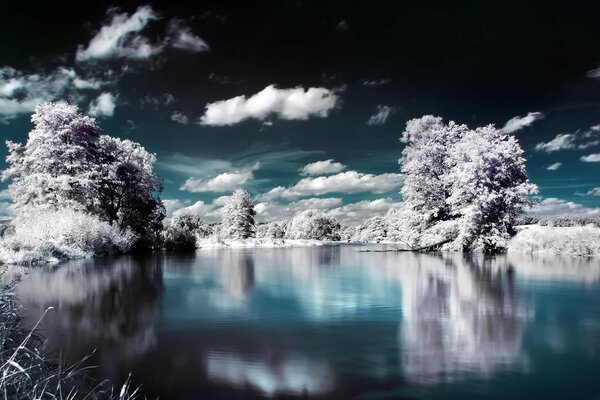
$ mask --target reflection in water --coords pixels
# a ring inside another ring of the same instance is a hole
[[[332,374],[327,364],[297,357],[293,357],[267,361],[262,360],[244,359],[235,354],[209,351],[206,356],[207,373],[210,378],[219,381],[225,382],[238,387],[244,387],[249,385],[267,395],[272,396],[278,394],[296,394],[309,393],[314,395],[326,392],[332,388],[334,383]]]
[[[97,347],[105,345],[110,353],[128,356],[143,353],[155,344],[156,340],[154,325],[156,301],[162,289],[162,272],[159,258],[149,259],[137,259],[130,257],[122,257],[112,260],[87,260],[32,271],[18,287],[17,294],[21,302],[25,305],[30,322],[34,323],[48,306],[55,306],[57,311],[47,314],[41,326],[44,334],[59,340],[50,342],[52,350],[58,351],[68,347],[70,354],[79,353],[87,354]],[[100,351],[102,357],[109,355]]]
[[[465,257],[460,254],[433,255],[389,252],[359,252],[355,246],[326,246],[303,248],[267,249],[211,249],[183,255],[156,255],[143,259],[124,257],[108,260],[82,261],[32,271],[19,286],[18,295],[34,319],[49,305],[59,306],[43,324],[52,349],[67,348],[70,359],[77,359],[97,347],[102,376],[123,378],[131,369],[152,397],[196,398],[196,393],[206,393],[206,398],[228,398],[243,392],[244,397],[290,395],[347,398],[382,387],[398,387],[456,381],[468,375],[492,380],[499,370],[527,373],[532,356],[524,341],[525,324],[533,323],[531,296],[524,295],[520,282],[531,280],[585,282],[588,286],[600,282],[600,265],[582,258],[548,260],[533,256]],[[555,349],[568,350],[569,336],[554,313],[539,325]],[[589,348],[598,348],[593,333],[600,332],[595,314],[583,316],[578,339],[583,339]]]
[[[405,318],[401,325],[401,338],[404,355],[404,368],[407,379],[423,382],[435,382],[441,379],[452,379],[464,372],[472,370],[487,376],[501,366],[514,363],[519,355],[525,319],[525,314],[516,301],[513,276],[510,268],[492,270],[488,263],[479,263],[473,258],[444,256],[438,258],[428,257],[427,262],[420,265],[403,279],[403,306]]]

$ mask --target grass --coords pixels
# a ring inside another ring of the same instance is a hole
[[[20,307],[17,306],[13,284],[0,286],[0,397],[7,400],[41,400],[45,399],[54,400],[133,400],[140,397],[139,388],[132,389],[130,376],[118,392],[108,380],[98,382],[91,378],[88,372],[92,367],[86,365],[91,355],[85,357],[81,360],[71,365],[64,365],[61,360],[55,361],[44,351],[44,339],[37,329],[39,324],[47,313],[52,311],[52,307],[48,308],[40,319],[32,329],[26,331],[21,324]]]

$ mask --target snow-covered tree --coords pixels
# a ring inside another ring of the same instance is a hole
[[[536,191],[536,187],[529,182],[526,172],[522,149],[515,138],[502,132],[491,125],[473,130],[453,122],[446,124],[439,117],[426,116],[409,122],[401,140],[407,144],[400,160],[405,178],[405,184],[402,190],[404,202],[400,210],[396,211],[386,219],[390,228],[390,235],[413,245],[422,245],[449,239],[453,240],[446,248],[458,250],[472,250],[495,251],[505,247],[515,221],[526,205],[530,204],[529,195]]]
[[[328,217],[318,210],[310,209],[296,214],[291,220],[288,226],[285,234],[285,238],[290,239],[307,239],[340,241],[340,233],[341,225],[333,218]]]
[[[68,209],[86,212],[122,229],[130,229],[138,235],[138,245],[151,246],[162,230],[162,221],[165,211],[158,195],[162,188],[161,181],[152,171],[156,158],[137,143],[102,135],[95,119],[79,113],[77,108],[64,102],[38,104],[31,119],[34,125],[25,145],[7,142],[9,153],[7,157],[8,168],[2,174],[3,180],[10,180],[9,191],[16,212],[32,208],[46,208],[51,210]]]
[[[505,248],[510,236],[514,234],[513,227],[517,218],[523,211],[524,207],[532,205],[528,195],[536,192],[536,186],[530,183],[526,171],[523,151],[515,138],[502,132],[491,125],[466,132],[459,142],[454,145],[449,151],[453,166],[448,175],[448,179],[451,184],[451,193],[446,203],[451,207],[453,215],[459,218],[459,235],[454,244],[464,249],[484,250],[494,251]]]
[[[401,140],[406,146],[400,159],[401,169],[405,176],[402,192],[404,203],[403,207],[413,212],[413,219],[410,223],[422,230],[429,228],[438,221],[446,220],[450,214],[450,208],[446,201],[450,194],[450,183],[447,178],[447,172],[452,163],[448,152],[460,139],[468,129],[465,125],[459,125],[452,122],[444,125],[442,118],[427,115],[420,118],[408,121]]]
[[[352,241],[365,242],[375,242],[379,243],[387,238],[387,224],[384,218],[380,216],[375,216],[368,219],[358,226],[352,238]]]
[[[15,211],[27,206],[50,208],[66,207],[73,209],[86,210],[91,205],[90,188],[98,171],[98,153],[94,142],[100,132],[95,119],[79,114],[76,107],[63,102],[57,103],[44,103],[37,106],[31,118],[34,127],[25,145],[7,141],[8,152],[7,161],[8,167],[2,174],[3,180],[11,180],[9,189]]]
[[[229,239],[245,239],[255,236],[255,223],[254,219],[255,213],[253,202],[248,192],[243,189],[236,189],[233,193],[226,201],[221,211],[222,219],[220,233],[221,237]]]
[[[285,229],[286,221],[271,221],[273,222],[264,223],[257,225],[256,230],[256,238],[281,239],[285,236]]]
[[[100,172],[94,182],[94,212],[111,224],[116,224],[122,228],[129,227],[140,236],[140,240],[150,247],[162,228],[162,221],[165,215],[165,209],[158,195],[162,190],[162,181],[154,174],[155,155],[148,152],[139,143],[103,135],[96,142],[100,160],[98,167]]]
[[[170,221],[164,232],[164,244],[166,249],[171,250],[179,249],[184,250],[197,248],[197,236],[202,226],[202,222],[199,216],[186,213],[182,213],[173,216]]]

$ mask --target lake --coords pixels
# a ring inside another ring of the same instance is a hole
[[[485,397],[503,399],[600,399],[600,263],[598,259],[505,255],[495,257],[362,251],[386,246],[343,245],[299,248],[199,250],[188,254],[160,254],[77,261],[35,269],[22,280],[17,292],[30,324],[49,306],[55,306],[41,323],[50,351],[61,352],[74,361],[97,349],[90,361],[98,366],[93,375],[121,383],[131,370],[135,384],[140,384],[149,398],[176,399],[308,398],[363,399],[464,399]]]

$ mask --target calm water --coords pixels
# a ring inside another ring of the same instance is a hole
[[[55,306],[42,323],[51,348],[74,360],[97,349],[92,361],[100,366],[95,374],[120,382],[130,370],[149,396],[164,399],[312,398],[367,399],[401,398],[420,399],[462,399],[486,397],[502,399],[600,399],[600,262],[586,259],[502,256],[493,258],[382,252],[360,252],[366,248],[351,245],[285,249],[203,250],[183,255],[156,255],[145,258],[122,257],[109,260],[81,261],[35,270],[19,285],[18,294],[32,321],[49,305]]]

